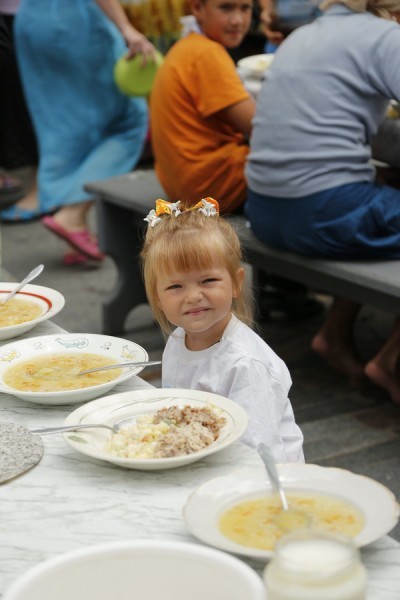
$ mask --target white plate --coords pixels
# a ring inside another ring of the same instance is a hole
[[[361,547],[378,539],[389,532],[399,520],[399,506],[393,493],[377,481],[342,469],[318,466],[311,464],[286,464],[278,466],[278,472],[284,488],[288,491],[301,491],[328,494],[356,505],[365,516],[365,527],[354,539],[356,546]],[[218,525],[220,518],[225,511],[240,502],[255,499],[273,491],[264,469],[260,469],[244,469],[223,477],[216,478],[205,483],[195,490],[189,498],[183,510],[186,523],[191,533],[204,542],[216,547],[233,553],[260,559],[269,559],[274,552],[244,546],[231,541],[220,532]]]
[[[263,54],[249,56],[244,58],[238,61],[237,65],[244,78],[245,77],[252,77],[258,79],[262,79],[266,70],[270,67],[274,59],[275,54],[271,53]]]
[[[15,298],[29,300],[40,306],[42,310],[40,316],[30,321],[6,327],[0,327],[0,340],[7,340],[21,335],[33,328],[38,324],[48,319],[52,318],[61,311],[65,304],[65,299],[63,295],[54,289],[36,285],[26,284],[21,291],[16,294]],[[19,283],[0,282],[0,299],[10,293]]]
[[[140,362],[148,360],[148,354],[142,347],[131,341],[115,337],[97,334],[76,333],[72,334],[67,333],[42,336],[17,341],[0,347],[0,391],[34,403],[54,405],[74,404],[87,401],[104,394],[121,382],[126,380],[142,371],[143,367],[130,367],[124,370],[117,378],[105,383],[81,389],[53,392],[31,392],[17,390],[6,385],[3,379],[5,371],[11,366],[32,358],[55,354],[76,354],[92,353],[110,358],[110,363],[116,362],[120,363],[136,361]]]
[[[89,423],[98,423],[112,425],[126,418],[155,413],[162,408],[176,405],[182,407],[186,405],[193,407],[216,406],[222,410],[227,422],[214,443],[200,451],[185,455],[168,458],[121,458],[113,456],[104,450],[105,443],[111,432],[104,429],[82,430],[72,433],[65,433],[64,438],[72,447],[83,454],[127,468],[143,470],[158,470],[179,467],[196,461],[229,446],[241,437],[247,428],[248,421],[246,412],[237,404],[227,398],[207,392],[181,389],[158,389],[154,388],[123,393],[97,400],[78,408],[67,417],[64,424],[69,425]]]

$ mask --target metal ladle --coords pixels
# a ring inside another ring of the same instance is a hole
[[[39,276],[44,269],[44,265],[42,263],[36,267],[6,296],[0,299],[0,305],[3,305],[16,295],[18,291],[19,291],[27,284]]]
[[[276,463],[271,450],[267,445],[260,443],[257,447],[258,452],[264,463],[268,473],[271,482],[277,491],[281,500],[282,510],[274,517],[274,522],[282,531],[288,531],[309,526],[310,522],[310,518],[305,512],[290,508],[284,491],[280,481],[276,467]]]

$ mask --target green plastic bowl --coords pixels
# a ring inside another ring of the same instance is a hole
[[[114,69],[114,79],[117,86],[121,92],[129,96],[148,96],[151,91],[155,75],[159,67],[163,61],[162,53],[156,52],[154,62],[149,59],[145,66],[142,65],[142,55],[137,55],[128,61],[124,55],[116,62]]]

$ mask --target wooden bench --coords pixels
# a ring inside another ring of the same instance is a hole
[[[153,170],[139,170],[128,174],[88,184],[84,188],[96,197],[98,204],[99,238],[101,247],[115,262],[118,272],[117,286],[103,303],[103,331],[107,334],[117,334],[123,331],[125,320],[132,308],[147,302],[138,260],[146,225],[143,219],[154,206],[155,198],[167,198],[157,179]],[[398,314],[400,313],[400,261],[343,261],[306,258],[293,253],[274,249],[260,242],[248,227],[244,217],[230,216],[230,220],[235,227],[242,242],[246,261],[252,266],[256,293],[262,293],[257,285],[263,273],[267,272],[303,283],[312,289],[340,296]]]

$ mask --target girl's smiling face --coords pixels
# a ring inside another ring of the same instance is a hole
[[[217,264],[207,269],[185,272],[160,273],[158,278],[157,285],[157,292],[159,305],[169,322],[184,329],[186,333],[186,346],[191,350],[202,350],[211,346],[219,341],[230,319],[231,314],[232,300],[237,297],[238,292],[235,288],[228,270],[221,264]],[[238,272],[238,281],[242,282],[244,273],[242,268]]]

